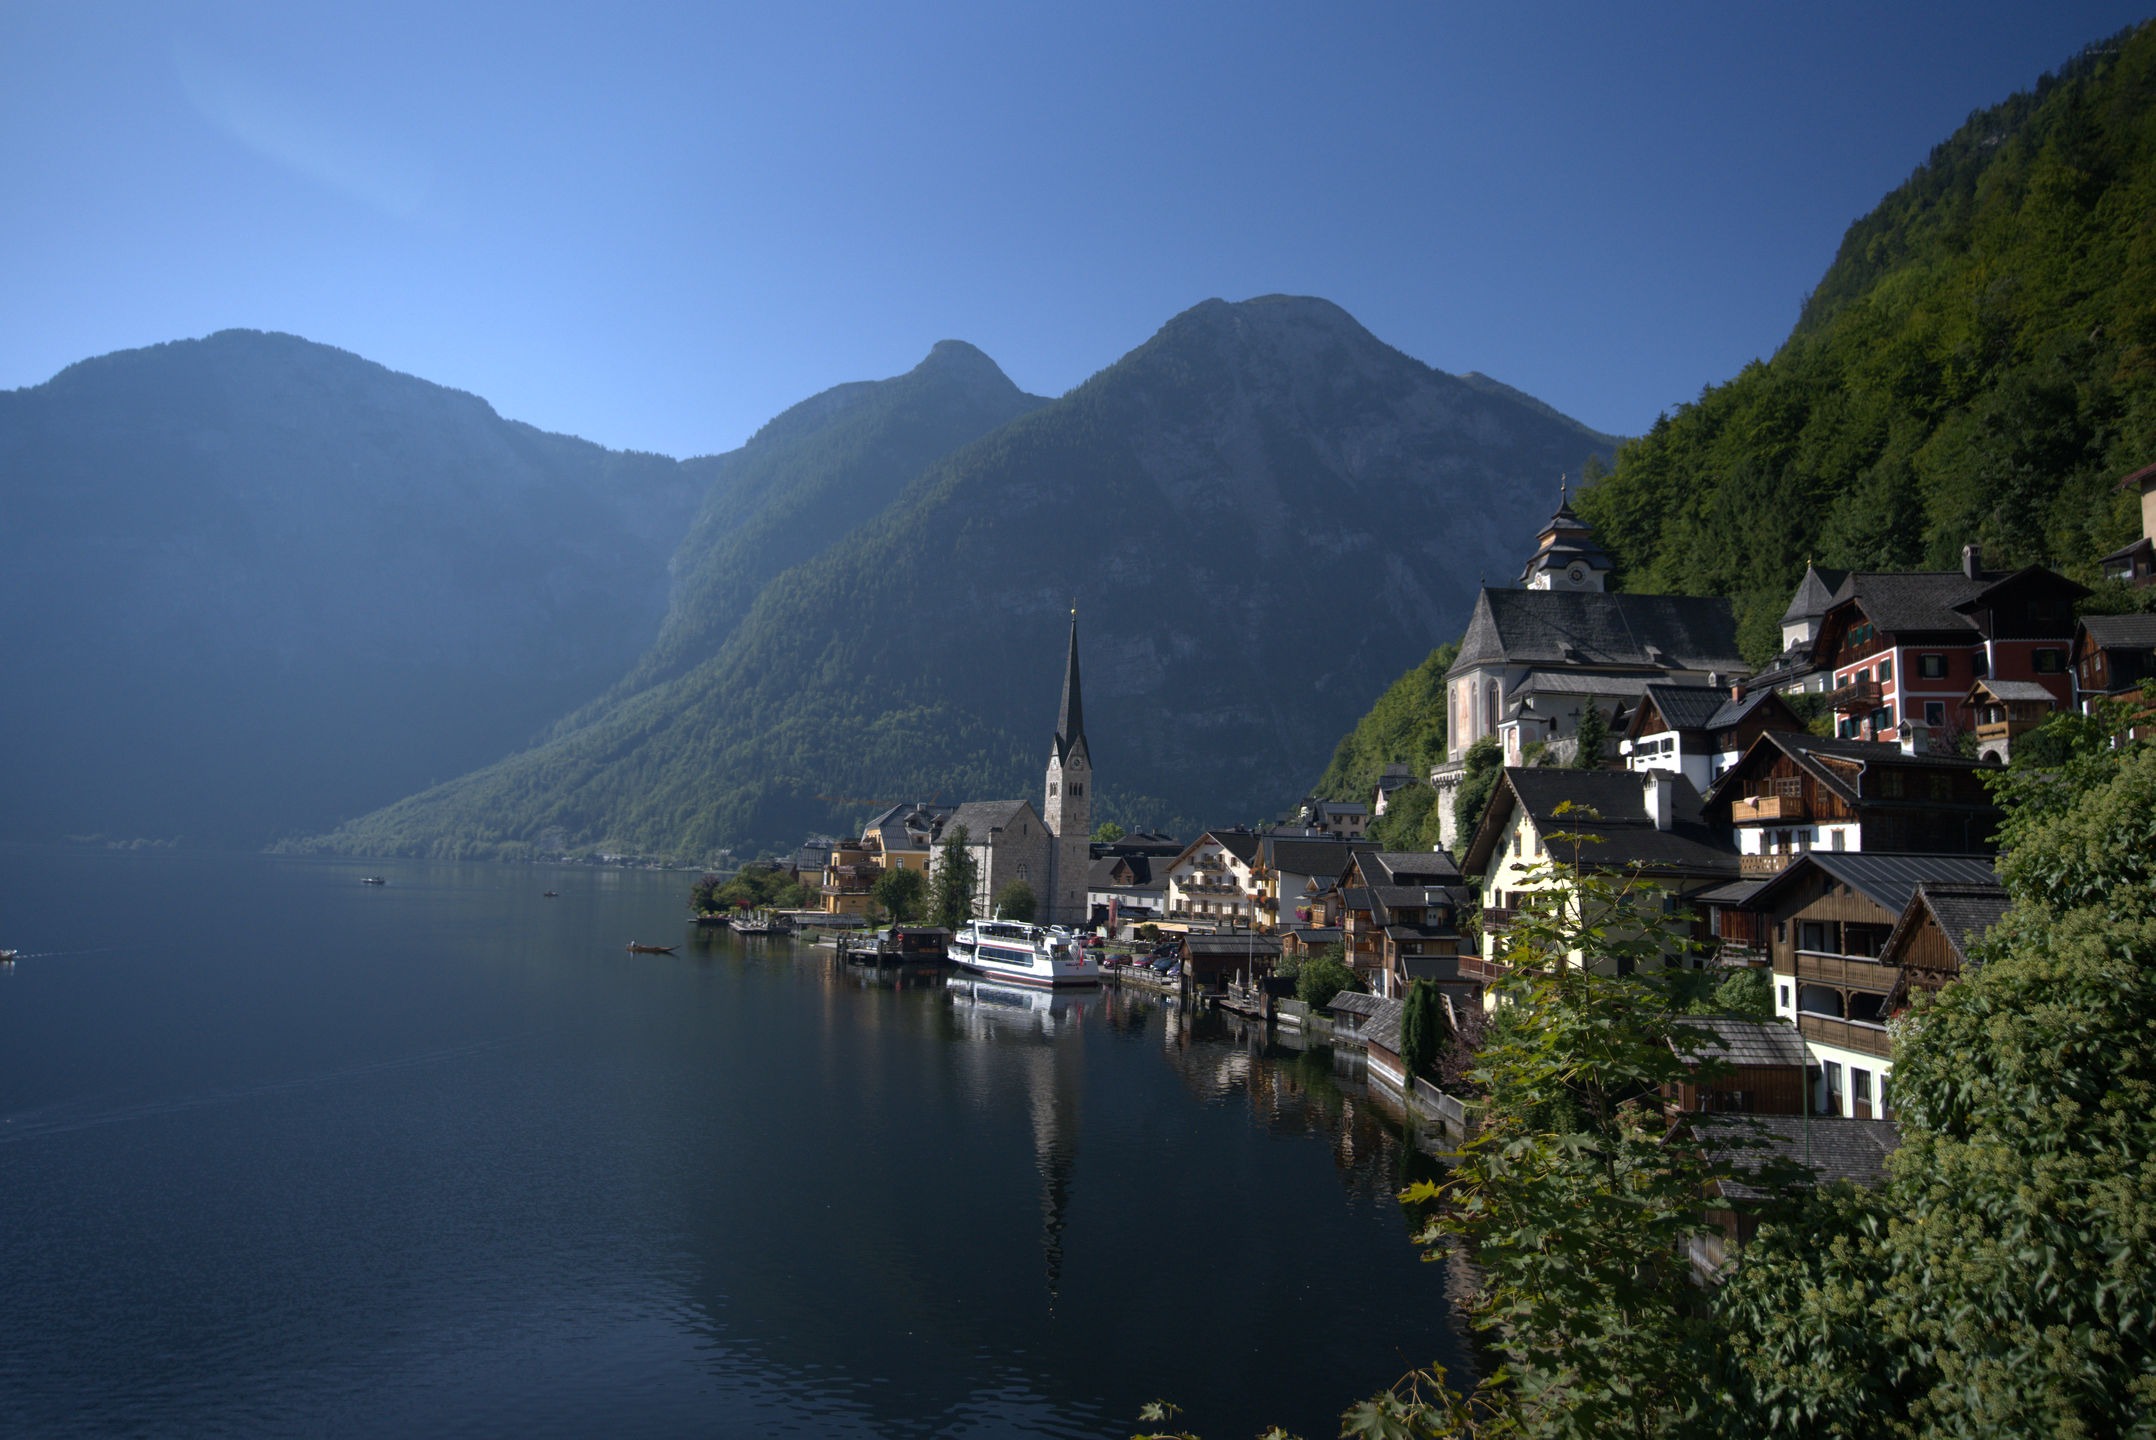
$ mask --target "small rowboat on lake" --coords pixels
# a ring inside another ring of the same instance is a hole
[[[657,954],[671,954],[675,952],[677,946],[668,946],[648,945],[632,941],[626,947],[629,952],[634,953]]]

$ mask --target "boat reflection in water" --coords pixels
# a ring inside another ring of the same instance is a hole
[[[958,1015],[982,1026],[1006,1029],[1013,1033],[1028,1031],[1051,1038],[1082,1023],[1089,1011],[1103,1003],[1100,990],[1081,991],[1055,990],[1008,984],[961,975],[948,978],[944,983]],[[975,1029],[976,1036],[986,1032]]]
[[[959,975],[946,981],[947,993],[966,1038],[985,1042],[984,1051],[1015,1040],[1023,1047],[1015,1057],[1006,1052],[997,1076],[1006,1084],[1012,1077],[1010,1060],[1016,1058],[1016,1077],[1024,1093],[1032,1129],[1035,1168],[1040,1184],[1041,1237],[1047,1294],[1052,1308],[1059,1292],[1064,1261],[1063,1239],[1074,1186],[1085,1062],[1079,1041],[1087,1016],[1103,1005],[1100,991],[1073,992],[1000,984]]]

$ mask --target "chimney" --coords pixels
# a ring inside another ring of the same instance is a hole
[[[1672,828],[1676,781],[1676,777],[1669,771],[1651,771],[1644,774],[1643,798],[1647,815],[1658,831],[1668,831]]]
[[[1901,752],[1909,756],[1921,756],[1928,753],[1929,731],[1927,727],[1915,725],[1905,718],[1895,727]]]
[[[1969,544],[1962,547],[1962,567],[1965,577],[1975,581],[1980,576],[1982,555],[1980,545]]]
[[[1744,680],[1738,679],[1731,683],[1729,690],[1731,700],[1740,702],[1745,698],[1746,688]]]

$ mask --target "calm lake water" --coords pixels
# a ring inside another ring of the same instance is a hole
[[[1422,1362],[1460,1363],[1446,1267],[1419,1262],[1393,1194],[1412,1164],[1397,1132],[1332,1065],[1108,991],[1069,999],[868,985],[805,944],[694,938],[681,921],[688,874],[0,848],[0,943],[29,953],[0,972],[0,1429],[12,1436],[1129,1435],[1144,1400],[1170,1397],[1209,1438],[1246,1437],[1268,1422],[1329,1436],[1340,1408]],[[678,956],[626,955],[629,939],[683,945]]]

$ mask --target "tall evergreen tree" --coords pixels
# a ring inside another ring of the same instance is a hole
[[[1440,996],[1435,986],[1426,980],[1416,980],[1411,985],[1405,1004],[1401,1030],[1403,1063],[1409,1077],[1426,1077],[1430,1072],[1447,1038],[1447,1029]]]
[[[1580,718],[1577,732],[1578,750],[1573,762],[1575,769],[1599,769],[1603,759],[1603,751],[1610,733],[1607,718],[1593,701],[1589,699]]]
[[[974,916],[975,893],[978,882],[978,868],[968,849],[969,834],[966,826],[958,825],[947,834],[942,845],[933,885],[933,912],[939,925],[950,930],[958,929]]]

